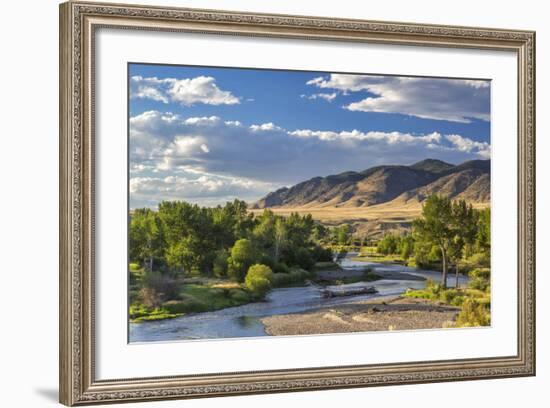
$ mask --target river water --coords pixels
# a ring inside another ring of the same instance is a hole
[[[418,289],[425,288],[425,280],[396,280],[382,279],[374,282],[361,282],[337,286],[341,288],[375,286],[379,293],[374,294],[366,294],[348,297],[322,298],[318,287],[311,285],[303,287],[276,288],[269,293],[264,302],[258,302],[211,312],[192,314],[172,319],[139,323],[129,323],[129,342],[165,341],[203,339],[266,336],[263,325],[259,319],[268,316],[308,311],[322,307],[330,306],[378,297],[403,293],[408,288]],[[441,273],[432,271],[411,268],[399,265],[355,261],[351,259],[358,254],[350,253],[339,262],[343,269],[362,269],[369,265],[375,272],[391,271],[402,272],[437,281],[441,280]],[[448,278],[448,286],[454,286],[455,277],[453,273]],[[467,277],[460,275],[458,281],[462,284],[467,283]]]

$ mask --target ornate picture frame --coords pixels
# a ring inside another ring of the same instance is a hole
[[[222,11],[78,2],[67,2],[60,5],[60,334],[60,401],[69,406],[96,403],[123,402],[312,390],[527,376],[535,375],[535,32],[526,31],[415,24]],[[507,51],[517,54],[517,76],[518,216],[517,295],[518,299],[517,354],[511,355],[468,359],[273,370],[263,371],[97,380],[96,375],[95,321],[95,145],[94,51],[96,30],[101,27],[150,31],[206,33],[239,36],[440,47],[448,48]]]

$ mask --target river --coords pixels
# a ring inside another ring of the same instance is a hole
[[[373,282],[361,282],[345,285],[339,285],[337,288],[369,286],[375,286],[379,293],[359,295],[351,297],[322,298],[318,287],[312,285],[301,287],[275,288],[267,296],[265,301],[209,312],[186,315],[177,318],[164,320],[129,324],[129,339],[131,343],[138,342],[165,341],[266,336],[263,325],[260,319],[267,316],[301,312],[312,310],[322,307],[330,306],[383,296],[402,294],[407,288],[420,289],[425,287],[425,280],[396,280],[383,279]],[[441,273],[398,265],[356,261],[352,259],[356,254],[348,253],[346,257],[339,262],[345,270],[362,269],[369,265],[375,272],[393,271],[406,273],[437,281],[441,280]],[[448,285],[453,286],[455,282],[455,277],[453,273],[448,279]],[[467,277],[460,275],[459,280],[460,284],[467,283]]]

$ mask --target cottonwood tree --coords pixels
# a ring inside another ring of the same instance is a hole
[[[416,239],[425,243],[435,245],[439,248],[441,254],[442,264],[442,279],[441,283],[443,288],[447,288],[447,277],[449,257],[449,252],[452,251],[453,240],[455,236],[453,213],[451,200],[447,197],[436,195],[430,195],[422,207],[422,217],[413,221],[413,229]]]
[[[472,205],[468,205],[465,200],[459,200],[452,203],[452,228],[454,231],[454,236],[451,243],[450,251],[450,257],[454,260],[455,266],[455,287],[458,288],[459,284],[459,268],[460,262],[464,256],[465,248],[469,245],[473,245],[475,241],[477,232],[476,217]]]
[[[147,272],[153,272],[155,258],[162,258],[164,255],[164,236],[161,221],[155,212],[147,208],[136,209],[131,216],[129,232],[130,259],[140,260]]]

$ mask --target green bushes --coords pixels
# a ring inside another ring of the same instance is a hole
[[[491,280],[490,279],[490,269],[488,268],[477,268],[470,271],[469,275],[470,277],[475,279],[476,278],[483,279],[487,281]]]
[[[227,276],[227,272],[228,266],[227,262],[229,255],[229,251],[223,249],[220,250],[216,251],[215,257],[213,263],[213,272],[214,276],[221,278]]]
[[[310,251],[304,247],[300,247],[296,252],[296,261],[297,265],[304,269],[308,270],[312,269],[315,264],[315,261]]]
[[[240,287],[222,288],[212,287],[204,285],[194,284],[186,284],[181,291],[181,300],[174,300],[163,303],[161,306],[171,313],[197,313],[217,310],[229,307],[238,306],[249,302],[253,300],[253,296],[248,292]]]
[[[490,325],[490,313],[486,306],[481,302],[476,299],[472,298],[465,299],[460,312],[457,317],[457,321],[456,323],[458,327],[469,327],[486,326]]]
[[[273,265],[275,266],[272,268],[275,273],[279,273],[288,274],[290,271],[289,267],[283,262],[277,262]]]
[[[319,245],[316,245],[313,250],[312,253],[313,257],[318,261],[316,262],[332,262],[333,258],[333,253],[331,249],[327,247],[326,248]]]
[[[229,291],[229,295],[230,299],[238,304],[242,304],[247,303],[251,301],[251,296],[245,290],[241,289],[230,289]]]
[[[297,268],[292,268],[289,274],[290,278],[290,283],[293,284],[304,282],[306,279],[310,278],[310,273],[307,271],[303,269]]]
[[[129,313],[130,321],[135,323],[140,322],[147,321],[160,320],[172,318],[179,316],[180,314],[176,313],[172,313],[163,307],[157,308],[149,308],[141,304],[133,304],[130,306]]]
[[[170,313],[178,314],[198,312],[203,312],[208,310],[207,305],[199,300],[192,298],[188,298],[183,300],[174,300],[166,302],[161,306],[165,309]]]
[[[272,288],[273,284],[273,274],[272,270],[268,266],[260,264],[255,264],[249,268],[245,278],[245,287],[249,290],[255,295],[259,297],[264,297],[267,292]]]
[[[242,282],[248,268],[255,262],[256,256],[256,251],[251,241],[247,239],[238,239],[235,243],[231,250],[231,256],[227,259],[228,267],[227,275],[233,280]]]
[[[469,274],[470,278],[469,287],[473,289],[476,289],[481,291],[485,291],[489,290],[490,286],[490,268],[477,268],[472,270]]]
[[[144,274],[142,278],[143,286],[139,292],[139,296],[143,304],[147,307],[154,308],[158,307],[162,303],[168,300],[174,299],[178,297],[178,286],[174,279],[157,272],[149,272]]]
[[[292,285],[301,284],[306,280],[312,278],[309,272],[305,270],[298,268],[294,268],[288,273],[274,273],[272,282],[274,287],[279,287]]]
[[[273,276],[273,286],[275,287],[279,287],[286,286],[291,284],[290,275],[289,273],[274,273]]]

